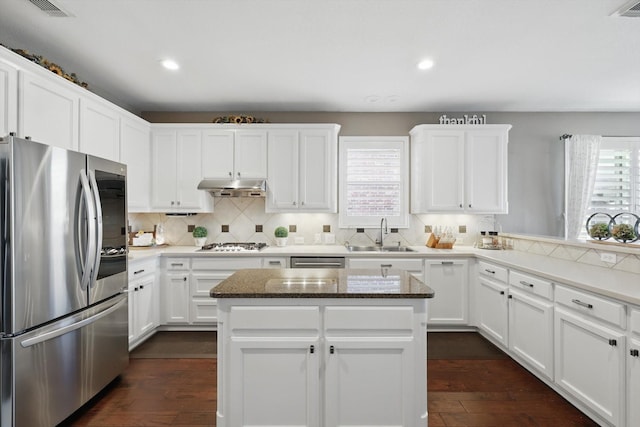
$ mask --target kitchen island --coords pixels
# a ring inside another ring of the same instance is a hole
[[[218,299],[218,394],[217,425],[221,427],[240,426],[333,426],[356,425],[379,426],[427,426],[426,342],[427,299],[434,296],[433,290],[406,271],[381,269],[248,269],[238,271],[210,291],[210,296]]]

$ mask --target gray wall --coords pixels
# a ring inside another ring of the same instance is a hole
[[[509,214],[496,216],[504,232],[557,236],[563,236],[562,214],[564,201],[564,148],[558,137],[563,134],[595,134],[611,136],[640,136],[640,113],[579,113],[497,112],[493,113],[471,112],[471,114],[486,114],[488,123],[498,123],[511,124],[509,151]],[[337,123],[342,126],[340,136],[384,136],[407,135],[410,129],[417,124],[435,124],[442,114],[446,114],[450,117],[461,117],[464,113],[360,113],[338,112],[242,112],[246,114],[266,119],[273,123]],[[226,112],[143,112],[142,117],[154,123],[210,123],[214,117],[231,114]]]

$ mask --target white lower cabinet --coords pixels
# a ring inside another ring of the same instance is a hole
[[[627,356],[627,377],[628,381],[627,390],[627,427],[640,426],[640,330],[640,308],[631,308],[629,315],[629,336]]]
[[[381,271],[393,269],[398,269],[407,271],[421,280],[423,280],[423,260],[418,258],[409,259],[397,258],[347,258],[347,264],[348,268],[365,269],[381,269]]]
[[[426,258],[425,263],[425,283],[435,291],[436,298],[428,300],[428,325],[468,325],[468,259],[436,259]]]
[[[128,288],[129,302],[129,348],[131,349],[143,342],[155,329],[159,324],[159,295],[156,284],[155,266],[157,258],[153,257],[151,259],[143,260],[136,262],[133,261],[129,263],[129,284]]]
[[[485,333],[496,342],[504,347],[508,347],[508,287],[505,282],[489,277],[481,272],[478,281],[476,297],[476,306],[477,326]],[[491,266],[491,271],[495,271],[502,267]]]
[[[161,295],[162,324],[189,324],[190,285],[189,281],[190,269],[190,258],[162,258],[163,268]]]
[[[616,303],[596,296],[580,292],[561,286],[556,286],[555,328],[555,382],[592,412],[601,418],[601,423],[605,422],[614,426],[624,426],[625,390],[625,363],[626,337],[620,328],[604,319],[615,320],[608,316],[616,310],[611,310]],[[619,303],[620,307],[624,313],[624,307]]]
[[[427,426],[426,389],[426,322],[424,301],[386,303],[362,299],[357,305],[341,300],[302,299],[305,301],[276,300],[270,303],[253,299],[224,299],[219,301],[222,327],[219,331],[219,341],[223,346],[218,358],[218,426],[365,426]]]

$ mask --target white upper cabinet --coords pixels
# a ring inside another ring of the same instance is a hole
[[[411,147],[412,153],[411,176],[411,213],[425,213],[442,212],[483,214],[508,213],[507,190],[507,150],[509,125],[418,125],[411,130]]]
[[[17,99],[18,93],[17,89],[18,71],[13,65],[0,59],[0,136],[5,136],[12,132],[17,132]]]
[[[204,178],[237,179],[264,179],[267,175],[267,132],[263,129],[214,129],[208,128],[203,130],[202,139],[202,170]]]
[[[337,141],[338,125],[310,126],[300,125],[300,127],[268,130],[268,192],[266,206],[267,212],[337,212]]]
[[[177,129],[164,128],[152,130],[152,209],[170,212],[191,211],[212,211],[211,197],[203,191],[197,189],[198,184],[202,178],[201,162],[202,148],[202,133],[200,129],[191,129],[183,128]]]
[[[33,73],[21,70],[19,74],[18,133],[20,137],[30,137],[35,141],[68,149],[79,150],[79,108],[80,94],[66,85],[53,79],[42,77]]]
[[[127,184],[128,206],[130,212],[146,212],[150,210],[151,178],[151,167],[150,158],[151,154],[150,137],[150,127],[149,123],[141,119],[137,119],[126,117],[121,118],[120,133],[120,162],[127,164]]]
[[[119,162],[120,154],[120,113],[111,105],[105,102],[101,102],[83,98],[80,102],[80,130],[79,151],[96,156]]]

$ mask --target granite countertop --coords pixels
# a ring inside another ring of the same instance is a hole
[[[434,291],[418,279],[405,271],[389,269],[245,269],[238,271],[210,290],[210,296],[214,298],[434,298]]]

